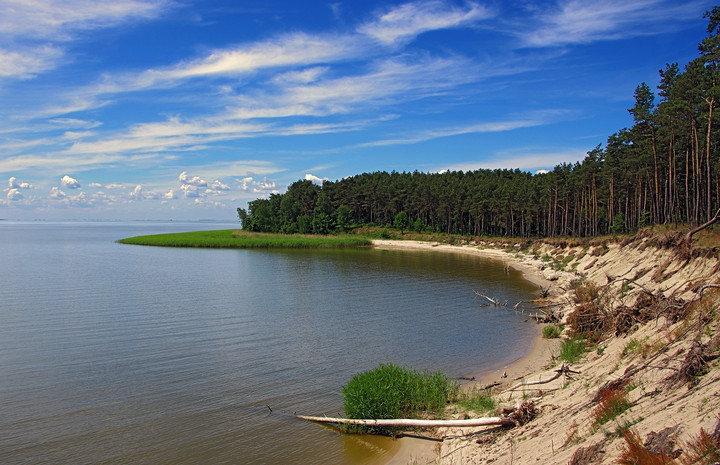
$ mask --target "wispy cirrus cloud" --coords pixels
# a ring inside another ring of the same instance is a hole
[[[386,46],[409,41],[422,32],[451,28],[464,27],[491,16],[488,9],[473,3],[458,8],[444,1],[431,0],[404,4],[376,16],[371,20],[359,26],[355,32],[309,34],[302,32],[290,33],[211,51],[204,56],[186,60],[164,67],[151,68],[140,72],[105,74],[100,82],[73,91],[65,97],[64,105],[46,109],[46,115],[80,111],[107,105],[110,97],[117,94],[154,89],[170,89],[192,79],[219,79],[277,69],[281,73],[272,79],[276,83],[310,83],[327,70],[329,65],[360,60],[366,60],[389,53],[381,45]]]
[[[396,138],[374,141],[361,144],[357,147],[371,147],[414,144],[440,138],[466,134],[475,134],[490,133],[510,131],[518,129],[545,125],[554,122],[568,114],[568,111],[558,110],[541,111],[534,112],[520,117],[488,122],[476,123],[466,125],[440,128],[435,128],[403,135]]]
[[[53,68],[60,62],[64,55],[64,50],[60,44],[70,41],[77,32],[112,26],[136,18],[148,18],[156,15],[169,4],[163,0],[48,0],[36,2],[30,2],[22,0],[5,0],[0,3],[0,78],[26,79]]]
[[[461,7],[451,5],[444,1],[436,0],[406,3],[381,12],[370,21],[358,27],[358,32],[365,34],[382,43],[388,45],[412,40],[420,34],[428,31],[445,29],[465,26],[492,17],[495,13],[489,8],[473,3],[469,3]]]
[[[601,2],[589,2],[581,0],[560,1],[556,8],[552,8],[546,13],[541,14],[536,18],[537,24],[529,28],[517,30],[526,47],[547,47],[586,43],[602,40],[614,40],[641,35],[651,35],[656,34],[667,28],[675,27],[679,20],[697,18],[704,10],[704,2],[694,1],[681,3],[665,0],[613,0]],[[663,28],[658,28],[657,24],[663,24]]]
[[[472,161],[461,163],[455,163],[448,166],[439,167],[439,170],[443,169],[469,171],[480,169],[498,169],[517,168],[526,171],[533,171],[541,169],[550,169],[562,163],[573,163],[581,160],[585,157],[587,149],[575,149],[547,150],[529,149],[525,151],[517,150],[510,152],[499,152],[494,154],[486,160]]]

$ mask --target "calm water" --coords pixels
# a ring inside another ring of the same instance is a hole
[[[479,372],[511,361],[525,353],[537,327],[511,311],[479,306],[473,288],[512,302],[530,298],[534,288],[498,263],[467,256],[441,253],[364,250],[336,251],[262,251],[153,248],[116,244],[113,240],[135,235],[233,227],[237,225],[158,223],[20,223],[0,221],[0,318],[0,464],[38,464],[130,463],[147,464],[236,463],[249,464],[361,464],[386,452],[393,442],[386,438],[338,435],[334,431],[296,420],[289,413],[338,415],[342,412],[341,386],[354,374],[387,361],[420,369],[441,370],[454,377]],[[511,341],[528,341],[526,346]]]

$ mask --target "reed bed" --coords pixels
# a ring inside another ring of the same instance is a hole
[[[441,372],[432,372],[418,371],[393,364],[382,364],[377,368],[355,375],[342,390],[344,398],[344,409],[348,418],[371,419],[404,418],[414,418],[441,415],[449,401],[454,400],[458,392],[458,385]],[[363,427],[357,429],[389,432],[387,428]]]

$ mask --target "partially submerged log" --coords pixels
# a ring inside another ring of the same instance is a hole
[[[478,296],[488,300],[491,303],[496,306],[505,307],[507,307],[507,300],[503,303],[490,297],[485,294],[478,291],[473,290],[474,293]]]
[[[297,418],[308,421],[314,422],[325,423],[348,424],[370,426],[379,426],[384,427],[391,426],[414,427],[466,427],[496,425],[509,426],[515,426],[516,424],[514,420],[508,417],[488,417],[472,419],[450,420],[397,419],[357,419],[341,418],[323,417],[296,415]]]

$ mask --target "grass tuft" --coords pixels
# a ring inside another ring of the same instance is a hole
[[[565,361],[569,363],[576,363],[586,351],[586,342],[582,337],[574,336],[562,342],[562,345],[557,359]]]
[[[543,338],[550,339],[554,339],[559,338],[563,330],[563,328],[559,326],[555,325],[549,325],[542,328],[542,334]]]
[[[363,419],[413,418],[425,415],[440,415],[448,402],[456,397],[458,390],[458,385],[441,372],[423,372],[410,369],[393,364],[381,364],[379,367],[356,375],[342,388],[345,412],[348,418]],[[388,428],[362,428],[360,429],[387,432]]]
[[[474,386],[471,390],[459,393],[455,403],[462,411],[471,411],[477,414],[488,412],[493,412],[497,407],[497,402],[490,389],[480,389]]]

